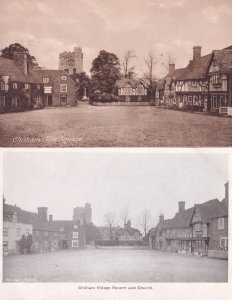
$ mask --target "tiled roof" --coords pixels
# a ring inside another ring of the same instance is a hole
[[[31,212],[23,210],[20,208],[16,206],[13,206],[8,204],[4,204],[3,207],[3,216],[8,216],[8,215],[12,216],[16,211],[17,217],[17,222],[19,223],[28,224],[32,224],[34,230],[57,231],[52,225],[51,222],[48,221],[46,222],[41,219],[38,213]]]
[[[141,234],[139,235],[143,235],[139,232],[140,231],[134,228],[120,228],[117,230],[117,234],[120,235],[124,235],[127,231],[129,234],[130,235],[134,235],[136,233]]]
[[[216,50],[212,53],[214,53],[216,58],[219,65],[220,71],[223,73],[228,73],[232,71],[232,49],[227,49],[229,50]]]
[[[10,80],[13,81],[22,82],[26,82],[26,83],[30,82],[29,77],[27,77],[19,67],[16,62],[12,59],[8,59],[6,58],[0,57],[0,76],[5,75],[10,76]]]
[[[138,80],[134,79],[125,78],[123,79],[117,80],[115,85],[119,88],[123,88],[125,85],[129,83],[133,88],[135,88],[140,84],[144,84],[142,85],[146,86],[144,82],[142,80]]]
[[[33,70],[31,73],[33,76],[42,82],[43,80],[43,78],[48,77],[50,80],[50,82],[53,82],[58,76],[63,75],[69,76],[69,75],[66,71],[60,70],[51,70],[44,69],[40,70]]]
[[[219,213],[221,204],[219,200],[218,199],[215,199],[211,200],[201,204],[196,204],[195,206],[199,213],[201,217],[201,219],[203,223],[207,223],[210,222],[210,218],[212,218],[216,217]]]

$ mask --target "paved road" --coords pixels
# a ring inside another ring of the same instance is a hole
[[[27,112],[6,114],[0,115],[0,146],[23,147],[135,147],[152,147],[175,146],[179,147],[184,146],[188,147],[201,146],[209,147],[216,146],[232,146],[232,118],[219,117],[162,109],[155,107],[99,107],[82,104],[74,108],[52,108]]]
[[[30,281],[53,282],[118,282],[226,282],[228,277],[228,262],[223,260],[204,258],[174,253],[162,252],[157,252],[153,250],[135,249],[88,249],[84,250],[68,250],[59,252],[43,254],[9,256],[3,258],[3,281]]]

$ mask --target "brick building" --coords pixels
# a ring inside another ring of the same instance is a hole
[[[78,47],[74,47],[74,51],[72,52],[68,52],[66,51],[59,54],[59,70],[61,70],[65,71],[70,75],[72,75],[74,72],[79,73],[83,72],[83,55],[82,48]]]
[[[85,234],[84,227],[79,224],[79,222],[70,220],[54,221],[52,215],[47,216],[47,207],[38,207],[38,213],[31,212],[23,210],[19,207],[7,204],[6,204],[4,200],[3,207],[4,233],[3,245],[5,253],[19,253],[19,246],[18,242],[24,233],[32,233],[32,252],[35,253],[41,252],[56,251],[60,249],[79,249],[85,247]],[[13,232],[12,228],[15,228]]]
[[[76,106],[76,88],[74,80],[69,76],[67,72],[60,70],[48,70],[34,70],[32,73],[37,80],[43,84],[44,91],[43,102],[43,106]]]

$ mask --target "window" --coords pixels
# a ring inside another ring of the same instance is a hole
[[[44,234],[46,236],[48,236],[48,231],[45,231]]]
[[[12,107],[17,107],[18,105],[18,98],[17,97],[13,97],[12,100]]]
[[[224,237],[220,238],[220,248],[224,250],[228,250],[228,237]]]
[[[72,240],[72,247],[78,247],[79,245],[79,244],[78,240]]]
[[[224,218],[219,218],[218,221],[218,229],[224,229]]]
[[[77,229],[78,227],[78,225],[74,225],[74,228]]]
[[[60,92],[67,92],[67,84],[60,84]]]
[[[37,90],[40,90],[41,86],[39,85],[37,85]]]
[[[13,82],[13,89],[17,89],[17,87],[18,87],[16,82]]]
[[[221,83],[221,78],[220,74],[215,74],[213,75],[212,76],[212,83],[215,84]]]
[[[62,231],[64,231],[64,227],[60,227],[60,231],[64,232]]]
[[[8,236],[8,227],[3,227],[3,236],[6,236],[4,237]]]
[[[6,86],[5,82],[1,81],[1,90],[6,90]]]
[[[0,107],[5,107],[5,96],[0,96]]]
[[[3,243],[3,252],[8,252],[8,243],[9,242],[5,241]]]
[[[44,247],[47,248],[48,246],[48,241],[44,241]]]
[[[26,83],[25,85],[25,89],[28,90],[29,88],[29,84]]]
[[[43,83],[48,83],[49,82],[49,78],[48,77],[44,77],[43,79]]]
[[[73,232],[73,238],[78,238],[78,232]]]
[[[35,231],[35,235],[38,236],[39,236],[39,231]]]
[[[20,237],[21,231],[21,229],[20,228],[16,228],[16,236],[19,237]]]
[[[60,96],[60,102],[62,103],[66,103],[67,101],[67,96]]]
[[[54,235],[55,236],[57,237],[58,234],[55,232]]]
[[[61,79],[65,81],[66,79],[67,81],[67,77],[65,76],[61,76]]]

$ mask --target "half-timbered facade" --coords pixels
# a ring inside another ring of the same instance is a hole
[[[201,47],[196,45],[193,49],[193,58],[185,68],[179,69],[175,69],[175,64],[170,64],[169,73],[165,76],[164,91],[164,104],[169,107],[186,110],[201,111],[219,111],[220,107],[232,107],[232,46],[222,50],[216,50],[209,54],[201,57]]]
[[[126,79],[118,80],[116,83],[116,85],[117,93],[120,99],[120,101],[131,102],[137,102],[144,101],[148,101],[147,92],[147,88],[145,84],[142,80],[129,79],[125,78]]]

